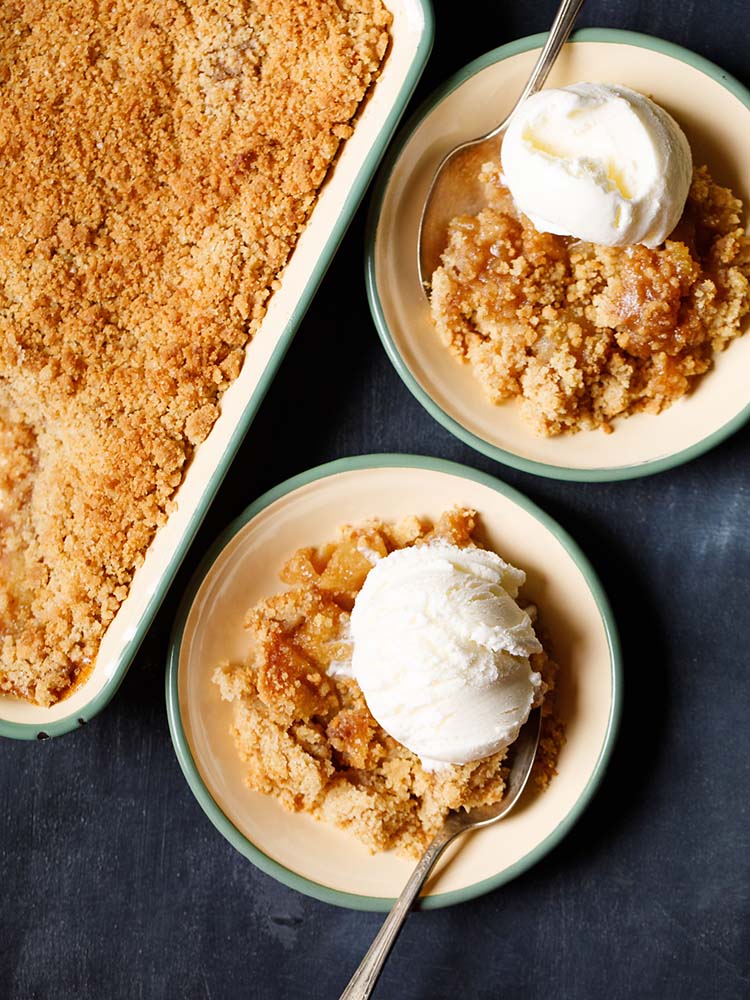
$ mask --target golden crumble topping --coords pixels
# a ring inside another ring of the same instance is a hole
[[[482,760],[433,772],[425,771],[416,755],[388,735],[371,716],[357,682],[335,669],[350,659],[349,613],[373,563],[396,549],[440,539],[462,547],[474,545],[475,511],[456,507],[431,525],[412,517],[394,525],[375,520],[358,527],[343,527],[338,540],[319,549],[298,550],[283,568],[281,578],[291,589],[266,599],[249,610],[245,622],[253,641],[248,663],[224,663],[212,675],[224,699],[233,702],[232,737],[246,769],[248,787],[275,797],[290,811],[303,811],[350,831],[373,851],[391,849],[417,857],[441,826],[449,810],[496,802],[502,798],[507,771],[504,751]],[[556,665],[544,652],[530,656],[532,668],[542,674],[543,734],[534,773],[537,783],[544,788],[555,772],[555,763],[565,735],[555,712]]]
[[[47,705],[61,697],[91,661],[156,530],[164,522],[194,447],[205,438],[216,418],[222,392],[239,372],[245,349],[310,212],[322,181],[386,53],[390,16],[378,0],[108,0],[0,2],[0,140],[4,152],[0,197],[0,689]]]
[[[714,183],[706,167],[696,168],[683,217],[671,238],[655,251],[640,245],[610,248],[537,231],[525,216],[519,215],[501,178],[499,164],[487,163],[480,172],[489,205],[476,217],[458,217],[451,222],[447,247],[432,280],[431,308],[440,338],[456,357],[468,363],[492,403],[519,398],[523,415],[537,433],[548,435],[597,427],[611,432],[611,419],[641,410],[657,413],[691,390],[696,378],[710,369],[713,355],[742,332],[742,321],[750,311],[750,240],[739,223],[743,205],[729,190]]]

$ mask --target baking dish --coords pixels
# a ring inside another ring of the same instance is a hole
[[[247,765],[237,753],[231,736],[233,705],[222,699],[211,677],[218,662],[245,662],[250,642],[244,622],[249,605],[285,589],[277,573],[294,550],[334,539],[342,523],[359,524],[374,516],[393,522],[413,514],[433,520],[458,503],[478,510],[484,542],[527,573],[524,596],[540,606],[547,636],[560,667],[556,693],[558,718],[565,724],[566,737],[552,782],[543,792],[529,788],[511,818],[468,836],[445,857],[424,890],[419,907],[430,909],[466,901],[504,884],[544,857],[575,824],[602,778],[616,738],[622,700],[622,666],[617,629],[607,597],[584,553],[556,522],[514,489],[484,473],[441,459],[420,456],[379,454],[344,458],[298,475],[267,492],[228,525],[202,559],[177,611],[167,662],[166,695],[170,733],[183,774],[200,805],[219,832],[252,863],[287,886],[329,903],[364,910],[389,910],[411,873],[413,862],[390,851],[372,853],[347,832],[300,812],[289,812],[278,801],[246,786]]]
[[[0,696],[0,735],[24,740],[59,735],[87,722],[109,702],[125,675],[268,388],[386,148],[425,65],[432,44],[433,20],[429,0],[387,0],[386,5],[392,14],[391,45],[381,74],[355,122],[353,135],[346,141],[270,303],[261,327],[248,346],[242,370],[222,398],[220,415],[205,441],[198,447],[175,498],[176,509],[158,532],[135,575],[128,595],[104,636],[97,658],[87,679],[68,696],[50,708],[40,707],[9,696]]]

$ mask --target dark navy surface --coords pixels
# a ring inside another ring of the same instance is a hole
[[[552,482],[503,468],[451,438],[412,398],[385,357],[368,313],[362,275],[363,215],[360,211],[154,625],[113,704],[84,729],[45,743],[0,742],[0,998],[20,998],[234,998],[336,1000],[383,918],[309,900],[259,872],[216,833],[194,799],[179,770],[169,739],[163,693],[165,654],[177,602],[202,553],[221,528],[260,493],[293,474],[342,455],[401,450],[455,459],[492,473],[528,494],[573,534],[592,561],[608,592],[621,630],[625,657],[626,699],[621,737],[600,793],[567,840],[535,868],[504,888],[471,903],[411,917],[375,994],[385,1000],[510,1000],[733,999],[750,996],[750,662],[750,428],[687,466],[642,481],[595,485]],[[689,47],[748,83],[748,1],[588,0],[581,24],[646,31]],[[548,27],[555,2],[437,2],[435,49],[415,100],[487,49]]]

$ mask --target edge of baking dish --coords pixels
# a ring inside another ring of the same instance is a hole
[[[175,498],[176,509],[156,535],[133,579],[129,594],[107,630],[89,677],[62,700],[48,709],[10,696],[0,696],[0,736],[18,739],[41,739],[61,735],[87,723],[108,704],[121,684],[286,353],[306,311],[364,195],[422,73],[432,46],[435,24],[430,0],[385,0],[393,19],[390,48],[382,71],[359,113],[352,136],[347,140],[319,196],[308,223],[283,274],[279,290],[273,295],[261,327],[248,345],[242,371],[222,397],[220,415],[206,440],[198,447]]]

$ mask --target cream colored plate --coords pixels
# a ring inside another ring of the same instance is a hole
[[[531,793],[505,822],[463,838],[441,865],[427,889],[432,905],[444,905],[485,892],[529,866],[559,839],[582,810],[602,771],[614,737],[619,699],[618,655],[615,629],[604,593],[584,556],[562,529],[521,495],[488,476],[451,463],[405,456],[373,456],[339,461],[286,483],[261,499],[227,529],[207,557],[184,600],[173,637],[167,681],[168,710],[173,741],[187,779],[209,817],[240,851],[269,873],[303,891],[332,902],[369,909],[382,908],[399,893],[413,866],[390,853],[373,856],[351,836],[301,814],[288,813],[272,799],[247,789],[230,734],[231,710],[210,680],[213,667],[222,660],[244,657],[248,643],[241,623],[246,609],[258,599],[283,589],[276,573],[295,548],[333,539],[340,525],[376,516],[392,520],[412,513],[433,518],[458,503],[478,509],[485,543],[528,573],[524,594],[539,605],[561,667],[561,703],[569,737],[559,760],[559,774],[544,794]]]
[[[376,226],[369,248],[369,291],[372,310],[388,353],[408,386],[438,420],[472,446],[510,465],[547,476],[581,480],[629,478],[658,471],[694,457],[722,439],[750,416],[750,336],[737,340],[717,358],[715,370],[701,380],[695,392],[660,415],[639,414],[617,422],[612,436],[596,430],[548,439],[536,437],[523,422],[515,403],[493,406],[484,397],[468,366],[456,361],[437,339],[418,279],[416,247],[420,213],[433,173],[444,155],[458,143],[487,131],[508,113],[538,54],[539,36],[508,45],[471,64],[424,104],[396,144],[383,173],[373,208],[372,225]],[[713,65],[676,46],[633,33],[592,29],[579,32],[561,55],[547,85],[562,86],[582,80],[621,83],[651,96],[678,120],[690,140],[696,164],[707,163],[717,181],[729,186],[750,205],[750,93]]]

